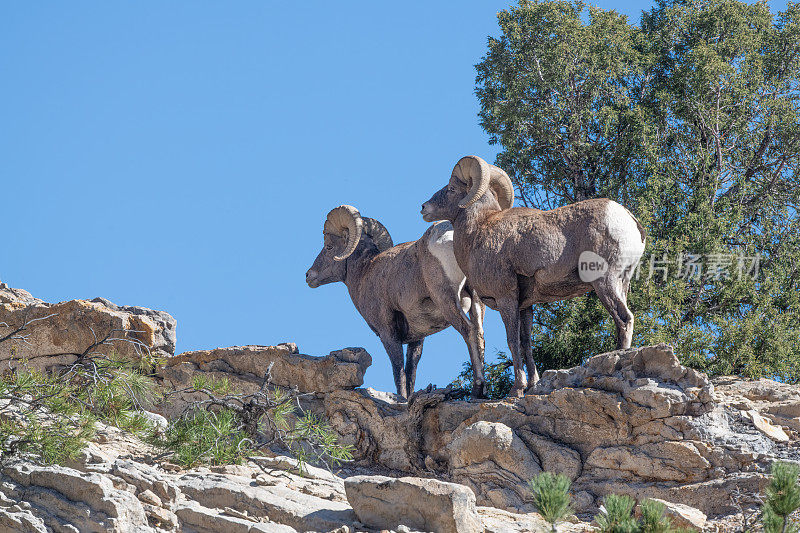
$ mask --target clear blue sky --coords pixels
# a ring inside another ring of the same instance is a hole
[[[379,342],[354,309],[343,283],[308,289],[303,276],[321,247],[321,226],[329,209],[345,202],[384,222],[396,243],[418,238],[427,227],[419,215],[420,204],[445,182],[458,157],[472,152],[493,161],[496,151],[478,125],[473,66],[484,53],[487,34],[497,34],[496,13],[510,4],[506,1],[410,2],[95,2],[5,2],[0,9],[0,177],[3,186],[0,280],[49,301],[103,296],[117,303],[168,310],[178,321],[178,351],[242,344],[297,343],[304,354],[324,354],[344,346],[365,346],[374,357],[365,384],[393,391],[390,364]],[[426,339],[416,385],[447,384],[459,371],[468,354],[459,335],[451,329]],[[489,311],[486,321],[487,358],[506,345],[498,313]],[[607,0],[597,5],[625,12],[635,23],[646,4]]]

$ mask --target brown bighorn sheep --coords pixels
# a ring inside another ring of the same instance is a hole
[[[484,343],[482,323],[485,307],[471,288],[465,284],[465,277],[453,257],[451,224],[445,222],[432,225],[419,240],[394,246],[387,230],[376,220],[361,216],[353,206],[343,205],[330,211],[324,224],[324,246],[306,275],[307,284],[313,288],[329,283],[343,281],[347,287],[354,305],[370,327],[380,338],[391,361],[398,396],[406,398],[413,394],[417,365],[421,357],[424,338],[452,325],[466,341],[473,368],[473,397],[485,397],[486,387],[483,371]],[[405,369],[403,363],[403,344],[407,344]]]
[[[510,394],[521,397],[527,386],[539,381],[531,346],[532,304],[566,300],[594,290],[617,326],[617,348],[631,347],[634,317],[627,305],[627,295],[632,275],[645,247],[645,229],[621,204],[605,199],[591,199],[548,211],[526,208],[507,208],[513,200],[513,186],[505,171],[475,156],[466,156],[457,163],[447,186],[435,193],[422,207],[421,212],[425,221],[449,220],[454,226],[454,254],[471,287],[488,306],[499,311],[505,326],[515,371],[515,382]],[[523,369],[523,360],[528,370],[527,380]]]

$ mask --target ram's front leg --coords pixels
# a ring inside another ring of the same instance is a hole
[[[533,356],[532,341],[531,337],[533,320],[533,310],[531,306],[520,310],[521,323],[520,336],[520,340],[522,353],[527,369],[528,389],[532,388],[539,380],[539,376]]]
[[[522,397],[527,387],[527,379],[525,374],[520,341],[521,319],[518,300],[515,295],[513,298],[497,299],[497,308],[505,325],[508,345],[511,352],[514,369],[514,383],[509,393],[509,397]]]
[[[409,342],[406,349],[406,370],[405,370],[407,385],[407,390],[406,397],[410,398],[415,389],[416,370],[422,354],[423,342],[424,338],[414,342]]]
[[[385,338],[381,337],[382,342],[391,362],[397,393],[402,398],[407,398],[407,379],[404,367],[404,360],[403,347],[401,342],[394,338]]]

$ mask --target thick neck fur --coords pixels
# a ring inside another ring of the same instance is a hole
[[[355,302],[355,295],[365,272],[373,258],[379,253],[377,246],[373,243],[371,239],[362,239],[358,246],[351,256],[347,258],[345,277],[343,280]]]
[[[458,210],[455,220],[452,221],[456,233],[471,234],[475,233],[486,218],[492,214],[501,211],[500,206],[493,194],[488,190],[483,196],[470,206]]]
[[[483,196],[470,206],[458,210],[455,220],[451,221],[454,228],[454,253],[459,264],[466,274],[468,264],[469,248],[476,238],[484,222],[489,216],[502,210],[494,195],[488,190]]]

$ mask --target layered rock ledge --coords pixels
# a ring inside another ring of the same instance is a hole
[[[772,458],[793,458],[796,453],[795,441],[777,442],[743,419],[726,394],[719,394],[705,375],[680,365],[670,346],[662,345],[605,353],[589,359],[585,365],[568,370],[546,371],[532,393],[519,400],[469,402],[449,400],[447,389],[416,394],[406,406],[367,389],[341,390],[319,396],[316,408],[325,414],[344,441],[357,447],[359,463],[462,483],[475,491],[478,504],[519,512],[533,511],[526,482],[540,471],[561,472],[573,480],[577,511],[596,510],[602,496],[611,492],[629,494],[637,498],[652,497],[695,507],[712,516],[734,512],[730,497],[735,487],[752,496],[765,486],[765,470]],[[800,405],[800,394],[793,389],[780,399],[780,409],[773,404],[759,406],[767,411],[790,413]]]
[[[319,359],[299,355],[294,345],[286,344],[273,347],[230,348],[215,352],[224,356],[206,361],[208,352],[197,352],[176,358],[163,372],[172,387],[186,386],[196,373],[229,378],[235,387],[246,389],[260,384],[260,371],[277,357],[301,358],[297,364],[273,365],[272,375],[276,381],[313,394],[305,406],[326,417],[343,442],[355,446],[357,466],[397,476],[414,475],[463,484],[474,491],[478,505],[525,513],[534,511],[526,482],[541,471],[562,472],[572,480],[577,512],[595,512],[605,494],[616,492],[640,498],[650,497],[691,506],[713,517],[736,511],[729,495],[737,488],[751,501],[763,489],[770,460],[798,458],[795,428],[800,428],[800,394],[795,387],[766,381],[759,387],[737,379],[718,388],[703,374],[680,365],[670,345],[658,345],[600,354],[572,369],[546,372],[531,394],[517,400],[471,402],[451,399],[449,388],[417,392],[407,404],[391,394],[359,387],[369,356],[359,349],[347,349]],[[776,440],[746,416],[750,410],[772,428],[787,434],[787,441]],[[242,355],[233,364],[227,354]],[[314,377],[298,376],[309,371]]]
[[[48,303],[34,297],[25,290],[11,288],[0,282],[0,323],[5,326],[0,333],[0,337],[11,336],[6,342],[0,343],[0,361],[7,361],[11,367],[17,367],[23,359],[28,367],[44,369],[72,363],[83,353],[90,349],[137,361],[144,356],[169,357],[175,353],[177,321],[166,312],[140,307],[116,305],[102,297],[91,300],[73,300],[57,303]]]

